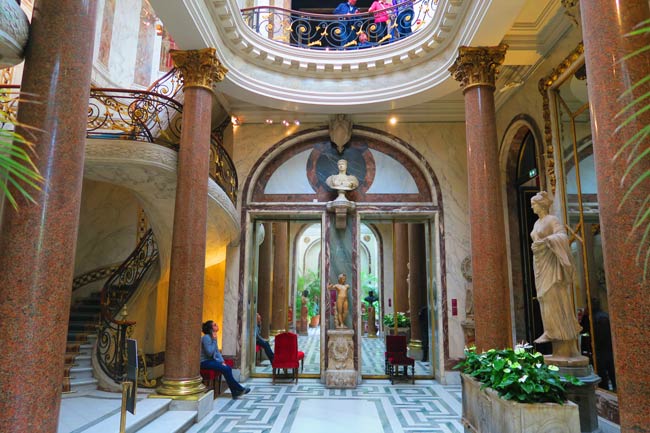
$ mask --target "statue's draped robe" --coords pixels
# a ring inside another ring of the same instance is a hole
[[[533,249],[535,280],[537,294],[545,333],[551,340],[562,341],[577,339],[581,328],[577,320],[572,298],[572,285],[574,268],[571,259],[571,252],[567,236],[560,221],[554,215],[546,215],[535,223],[531,236],[533,241],[543,241],[543,246],[538,249]]]

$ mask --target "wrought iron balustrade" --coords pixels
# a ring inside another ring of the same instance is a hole
[[[159,255],[157,244],[151,228],[130,255],[111,276],[105,283],[101,292],[101,323],[98,331],[97,358],[102,369],[107,375],[117,382],[123,381],[126,373],[126,340],[132,333],[136,322],[119,319],[120,313],[130,298],[139,287],[146,273],[158,259]]]
[[[298,47],[322,50],[353,50],[373,47],[402,39],[418,31],[431,21],[439,0],[409,0],[401,2],[383,10],[370,13],[361,13],[350,15],[313,14],[270,6],[261,6],[242,9],[241,13],[245,23],[255,32],[265,38]],[[388,21],[380,22],[383,16],[388,16]]]
[[[180,97],[182,88],[178,72],[174,69],[153,84],[148,91],[104,88],[92,88],[90,94],[87,129],[88,138],[121,139],[156,143],[175,150],[179,149],[182,120],[183,105],[173,98]],[[210,176],[228,195],[235,205],[238,186],[238,181],[235,166],[222,145],[222,141],[213,134],[211,138],[210,165]],[[18,108],[19,97],[28,104],[44,103],[34,96],[20,95],[19,85],[0,86],[0,109],[8,113],[9,118],[14,119]],[[2,123],[0,118],[0,128],[13,128],[13,125]]]

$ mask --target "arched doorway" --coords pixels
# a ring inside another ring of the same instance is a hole
[[[259,310],[272,319],[262,319],[262,335],[272,340],[275,332],[285,330],[311,336],[309,328],[305,334],[303,312],[310,321],[316,304],[320,313],[319,346],[318,364],[314,369],[305,364],[304,376],[314,375],[323,378],[328,367],[327,330],[335,327],[333,296],[327,288],[327,283],[336,283],[336,263],[349,263],[351,267],[347,280],[350,285],[348,328],[354,331],[354,367],[360,376],[384,376],[383,350],[373,352],[380,353],[378,374],[363,372],[363,337],[368,337],[362,309],[364,298],[369,295],[369,287],[374,287],[381,298],[376,319],[379,329],[374,338],[382,343],[384,334],[397,327],[395,317],[402,313],[413,325],[406,331],[412,343],[409,348],[421,364],[415,375],[434,377],[433,353],[447,351],[445,338],[434,339],[444,327],[436,328],[447,315],[435,302],[444,300],[444,262],[439,255],[445,248],[441,235],[442,211],[439,186],[428,164],[407,144],[380,131],[357,127],[341,155],[330,141],[327,129],[313,130],[288,138],[269,149],[255,165],[244,187],[242,216],[254,230],[246,230],[241,256],[246,266],[241,278],[242,290],[247,291],[251,313],[245,345],[254,354],[255,316]],[[346,196],[356,204],[355,212],[348,215],[347,240],[344,248],[333,249],[330,244],[336,232],[333,225],[333,214],[328,213],[326,204],[338,195],[324,181],[337,172],[337,160],[341,158],[348,160],[348,173],[359,178],[359,187]],[[412,268],[396,272],[398,259],[409,261],[412,246]],[[253,356],[246,360],[254,375],[268,373],[258,370]],[[386,325],[386,314],[393,314],[393,326]],[[318,263],[320,270],[308,269],[307,263]],[[407,236],[400,241],[398,230],[406,230]],[[285,311],[277,314],[274,305],[281,304]],[[373,242],[364,242],[364,235],[373,238]],[[307,285],[311,287],[306,296],[302,294]],[[398,248],[407,253],[396,255]],[[273,240],[267,242],[269,231]],[[314,301],[314,293],[321,298]]]

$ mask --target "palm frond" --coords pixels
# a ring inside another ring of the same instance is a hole
[[[643,144],[647,143],[647,139],[650,134],[650,125],[645,124],[628,139],[622,145],[615,154],[615,158],[619,158],[626,154],[626,168],[621,179],[621,183],[625,182],[630,175],[634,176],[621,201],[619,209],[630,199],[633,193],[638,191],[640,186],[650,181],[650,170],[637,172],[632,171],[650,158],[650,147],[643,148]],[[645,197],[639,208],[633,223],[632,232],[642,230],[642,235],[638,247],[636,258],[636,262],[643,265],[643,279],[647,280],[650,267],[650,197]],[[616,133],[620,132],[625,128],[631,126],[650,110],[650,91],[645,91],[640,96],[636,96],[621,109],[616,117],[622,119],[622,123],[616,128]],[[646,75],[635,83],[630,86],[620,95],[619,100],[630,98],[644,86],[650,83],[650,75]],[[647,36],[650,32],[650,18],[638,24],[632,31],[624,36],[628,37]],[[641,55],[646,55],[650,50],[650,45],[647,44],[622,57],[622,61],[626,61]]]
[[[32,142],[19,133],[15,131],[15,127],[21,127],[25,131],[32,133],[39,129],[18,122],[12,109],[17,102],[39,103],[34,100],[16,97],[10,94],[8,89],[0,90],[0,149],[0,190],[14,209],[18,210],[18,203],[14,194],[19,194],[29,201],[35,203],[30,191],[34,190],[38,191],[43,180],[36,166],[33,162],[30,153],[34,154]]]

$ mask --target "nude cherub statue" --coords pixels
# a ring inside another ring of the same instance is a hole
[[[333,284],[329,283],[327,286],[328,290],[333,288],[337,290],[336,309],[336,328],[348,328],[345,324],[345,320],[348,314],[348,301],[347,292],[349,288],[349,284],[345,284],[346,280],[346,275],[341,273],[338,277],[338,284]]]
[[[356,189],[359,185],[359,181],[355,176],[347,174],[347,160],[342,159],[337,162],[337,165],[339,172],[338,174],[329,176],[326,180],[326,184],[331,188],[339,192],[339,194],[336,200],[347,200],[345,197],[345,192]]]

